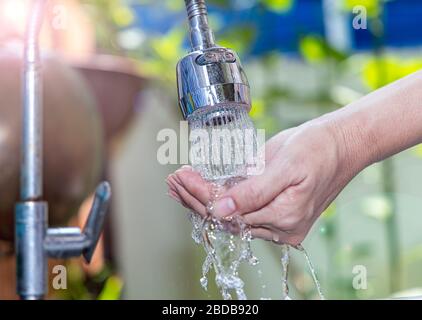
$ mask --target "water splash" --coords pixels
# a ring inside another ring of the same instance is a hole
[[[202,267],[202,275],[200,282],[202,287],[207,291],[208,280],[207,276],[212,266],[216,275],[215,280],[217,285],[220,289],[223,298],[227,300],[232,299],[232,292],[234,292],[239,300],[246,300],[247,297],[244,291],[244,282],[239,276],[239,267],[243,260],[253,265],[258,263],[257,259],[253,254],[250,247],[251,236],[249,227],[238,217],[234,218],[229,221],[224,221],[213,218],[212,213],[215,201],[219,194],[218,189],[223,188],[212,183],[213,195],[209,205],[207,206],[208,214],[207,218],[201,219],[196,213],[194,218],[190,220],[194,222],[194,229],[192,233],[195,242],[202,243],[206,253],[206,257]],[[202,236],[198,237],[199,232]]]
[[[245,224],[239,216],[229,220],[219,220],[213,217],[215,203],[222,193],[247,177],[248,164],[252,153],[257,152],[256,132],[252,122],[244,108],[232,105],[224,105],[217,108],[210,107],[195,113],[189,119],[191,134],[191,161],[193,168],[201,174],[204,179],[210,182],[210,200],[206,207],[207,215],[204,219],[192,212],[190,216],[193,226],[192,237],[196,243],[203,245],[206,253],[206,258],[203,264],[201,281],[202,288],[207,289],[208,282],[207,275],[213,266],[216,275],[215,280],[224,299],[231,299],[234,292],[239,300],[247,299],[244,289],[244,282],[239,276],[239,267],[243,261],[255,266],[259,261],[253,254],[250,246],[251,238],[250,227]]]
[[[289,247],[290,246],[282,244],[284,245],[281,245],[281,252],[282,252],[281,256],[282,276],[282,299],[285,300],[292,300],[289,296],[288,277],[289,259],[290,261],[289,252]]]
[[[263,278],[263,273],[261,269],[259,268],[258,268],[257,272],[259,283],[260,281],[261,293],[261,297],[258,299],[263,300],[271,300],[271,298],[270,297],[266,297],[266,291],[267,285],[264,283]]]
[[[322,292],[321,286],[319,281],[317,277],[315,269],[307,252],[303,246],[301,245],[303,244],[298,244],[300,245],[295,246],[296,249],[302,252],[304,256],[311,274],[313,280],[317,290],[319,296],[321,300],[325,300],[325,298]]]
[[[231,300],[234,292],[239,300],[247,299],[244,289],[244,282],[239,275],[239,267],[243,261],[253,266],[257,265],[259,261],[254,255],[251,249],[251,228],[243,222],[240,216],[227,220],[218,220],[213,215],[215,204],[223,192],[232,187],[248,176],[249,168],[259,166],[258,144],[256,131],[247,111],[240,106],[234,105],[221,105],[217,108],[211,107],[196,111],[189,119],[191,148],[190,153],[190,158],[193,169],[200,173],[205,180],[210,182],[210,200],[206,207],[207,215],[205,219],[192,211],[189,216],[193,226],[192,237],[196,244],[202,244],[206,253],[206,257],[202,267],[202,275],[199,282],[206,291],[208,287],[208,272],[213,268],[215,272],[215,281],[224,299]],[[290,300],[288,283],[289,245],[282,245],[281,263],[282,267],[282,299]],[[324,298],[312,264],[304,248],[300,245],[295,248],[304,253],[307,262],[321,299]]]

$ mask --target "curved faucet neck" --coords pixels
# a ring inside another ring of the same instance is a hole
[[[215,42],[213,33],[209,26],[208,21],[208,17],[206,5],[204,0],[185,0],[185,3],[188,17],[190,34],[190,39],[191,43],[192,51],[201,50],[207,49],[215,46]]]

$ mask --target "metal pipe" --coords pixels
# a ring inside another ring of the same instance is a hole
[[[42,173],[43,149],[42,132],[43,122],[41,66],[38,43],[38,39],[43,19],[43,14],[47,0],[35,0],[33,4],[26,31],[23,68],[23,76],[24,80],[22,94],[23,107],[22,112],[21,176],[20,192],[21,202],[16,205],[15,212],[15,239],[17,266],[17,291],[20,297],[27,300],[42,299],[46,291],[47,265],[47,256],[43,246],[44,238],[47,230],[48,204],[42,201],[43,178]]]
[[[82,251],[82,253],[87,263],[90,263],[97,243],[100,237],[103,227],[111,195],[111,188],[108,182],[103,182],[97,187],[93,203],[88,217],[83,230],[83,235],[87,238],[89,242],[87,247]]]
[[[17,292],[21,299],[28,300],[42,299],[47,291],[47,256],[44,247],[44,239],[47,227],[47,202],[36,202],[26,201],[17,204],[15,217],[16,229],[15,244],[16,248],[17,270]]]
[[[208,24],[207,12],[205,0],[185,0],[186,9],[189,22],[189,30],[192,48],[191,52],[179,61],[176,67],[179,104],[183,117],[188,120],[198,110],[211,107],[232,106],[243,108],[249,111],[251,107],[250,92],[248,81],[238,56],[233,50],[219,46],[215,44],[213,34]],[[208,123],[218,122],[221,117],[221,112],[218,111],[214,113],[209,113]]]
[[[17,269],[17,293],[23,299],[29,300],[42,299],[47,291],[47,257],[65,258],[79,256],[84,253],[85,260],[89,263],[96,247],[100,235],[111,194],[110,185],[105,181],[98,186],[93,205],[84,232],[74,228],[68,228],[48,229],[48,203],[42,200],[43,192],[43,120],[41,61],[38,42],[45,6],[48,0],[34,0],[26,32],[24,55],[24,81],[22,95],[23,106],[22,119],[21,174],[21,201],[15,206],[15,238]]]
[[[43,19],[44,10],[47,0],[34,0],[26,32],[26,36],[24,56],[24,72],[23,103],[23,116],[21,166],[21,200],[37,200],[42,198],[42,189],[43,185],[42,172],[43,152],[42,129],[43,125],[42,116],[43,111],[42,104],[42,89],[41,66],[38,42],[39,35]]]
[[[191,46],[193,51],[207,49],[215,46],[215,42],[213,33],[209,26],[208,21],[207,10],[205,0],[185,0],[186,9],[188,17]]]

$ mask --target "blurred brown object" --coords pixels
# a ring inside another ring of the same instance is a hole
[[[112,153],[110,145],[118,140],[129,127],[136,105],[137,97],[146,80],[136,73],[136,66],[129,60],[123,58],[107,56],[98,56],[87,62],[73,62],[74,71],[52,56],[45,60],[44,74],[45,152],[45,198],[49,203],[49,218],[51,224],[66,225],[70,217],[78,213],[72,225],[83,226],[92,200],[90,195],[96,183],[100,180],[101,170],[107,171],[104,162]],[[0,170],[0,238],[11,240],[13,235],[13,207],[18,198],[19,176],[20,122],[20,85],[19,81],[20,63],[15,51],[3,48],[0,52],[0,93],[4,98],[0,105],[0,166],[8,170]],[[3,288],[0,292],[0,298],[14,298],[14,257],[0,257],[0,278]],[[105,249],[103,241],[100,241],[91,264],[84,266],[89,273],[94,274],[104,266],[104,251],[112,248]],[[102,121],[106,130],[101,131]],[[110,232],[107,237],[110,244]]]
[[[93,55],[95,48],[95,29],[78,0],[51,0],[49,4],[41,38],[42,48],[52,48],[72,66],[74,70],[53,58],[47,59],[44,67],[44,87],[48,94],[44,96],[45,108],[45,135],[46,155],[44,166],[50,171],[46,173],[45,190],[46,200],[55,198],[59,202],[64,188],[69,191],[67,202],[56,203],[50,206],[50,222],[54,225],[66,222],[84,199],[80,199],[82,192],[86,198],[105,171],[102,163],[111,152],[111,142],[121,135],[128,126],[132,117],[136,98],[143,82],[136,71],[136,66],[128,59],[104,55]],[[7,170],[0,171],[0,220],[0,239],[12,240],[13,232],[11,211],[16,200],[19,186],[18,180],[21,112],[21,70],[22,38],[29,7],[29,2],[6,0],[0,3],[0,72],[0,92],[3,98],[0,104],[0,165]]]
[[[13,245],[9,242],[7,242],[0,240],[0,300],[11,299],[19,299],[16,293],[15,268],[16,264],[14,255],[13,254]]]
[[[72,60],[71,65],[80,71],[88,83],[90,88],[96,97],[98,107],[102,116],[105,132],[105,136],[107,144],[123,134],[128,127],[133,117],[133,113],[135,109],[138,95],[146,80],[138,74],[136,64],[129,59],[117,56],[103,55],[94,55],[90,59],[78,60]]]
[[[89,89],[87,84],[81,75],[52,56],[44,56],[43,61],[44,97],[44,190],[45,199],[49,202],[49,221],[51,225],[63,225],[69,220],[71,216],[76,214],[80,205],[87,195],[91,193],[95,186],[99,181],[103,165],[103,136],[101,119],[95,105],[95,99]],[[0,239],[9,240],[13,239],[13,215],[15,202],[19,200],[19,178],[21,123],[21,60],[18,52],[3,48],[0,52],[0,111],[0,183]]]
[[[60,59],[45,55],[43,63],[44,79],[44,95],[45,133],[44,186],[45,198],[49,203],[49,224],[65,226],[73,215],[71,225],[84,225],[87,205],[81,205],[83,201],[90,203],[90,194],[97,183],[108,176],[107,164],[115,151],[114,147],[129,126],[135,109],[137,96],[145,82],[139,75],[135,64],[129,59],[113,56],[95,55],[95,26],[77,0],[51,0],[41,35],[41,44],[43,49],[49,48],[60,55]],[[22,36],[25,25],[28,3],[14,0],[1,0],[0,5],[0,93],[2,97],[0,107],[0,239],[6,239],[9,246],[13,236],[14,204],[18,199],[21,108],[21,74]],[[2,256],[0,251],[0,299],[15,298],[14,276],[15,272],[14,256]],[[100,242],[94,255],[91,265],[85,267],[90,274],[98,272],[104,266],[104,255],[112,258],[112,215],[108,215],[105,235]],[[16,49],[11,49],[11,44],[17,44]]]
[[[91,58],[83,60],[72,60],[71,65],[79,71],[87,81],[96,98],[98,108],[102,117],[105,133],[105,164],[103,176],[103,180],[109,180],[108,166],[116,151],[116,147],[124,136],[134,118],[134,113],[139,106],[138,99],[139,95],[146,83],[146,79],[138,73],[136,64],[132,60],[122,57],[106,55],[96,55]],[[100,240],[93,258],[90,265],[84,265],[84,269],[91,274],[99,272],[104,265],[105,258],[108,258],[108,262],[113,264],[114,260],[113,245],[113,235],[112,228],[114,216],[112,203],[106,221],[104,234]],[[74,224],[80,227],[84,225],[92,200],[92,196],[89,196],[81,207],[77,218]]]

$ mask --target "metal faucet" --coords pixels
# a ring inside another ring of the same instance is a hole
[[[221,107],[228,107],[234,109],[245,108],[248,112],[251,108],[250,90],[248,81],[237,54],[233,50],[215,45],[213,33],[208,24],[207,8],[204,0],[185,0],[186,9],[189,23],[189,29],[191,45],[191,52],[180,60],[177,65],[177,77],[179,104],[183,117],[189,121],[190,117],[200,110],[210,111],[207,116],[210,123],[214,122],[218,123],[221,119]]]
[[[21,299],[35,300],[43,298],[47,292],[47,261],[48,257],[57,258],[63,258],[76,257],[82,254],[87,262],[90,262],[101,233],[111,194],[109,182],[103,182],[97,187],[92,208],[82,232],[79,228],[48,228],[48,203],[43,200],[43,138],[42,134],[43,120],[42,85],[41,62],[38,39],[43,19],[43,13],[48,0],[34,0],[26,31],[24,55],[24,80],[22,96],[23,105],[21,161],[20,201],[15,206],[15,240],[17,263],[17,292]]]

